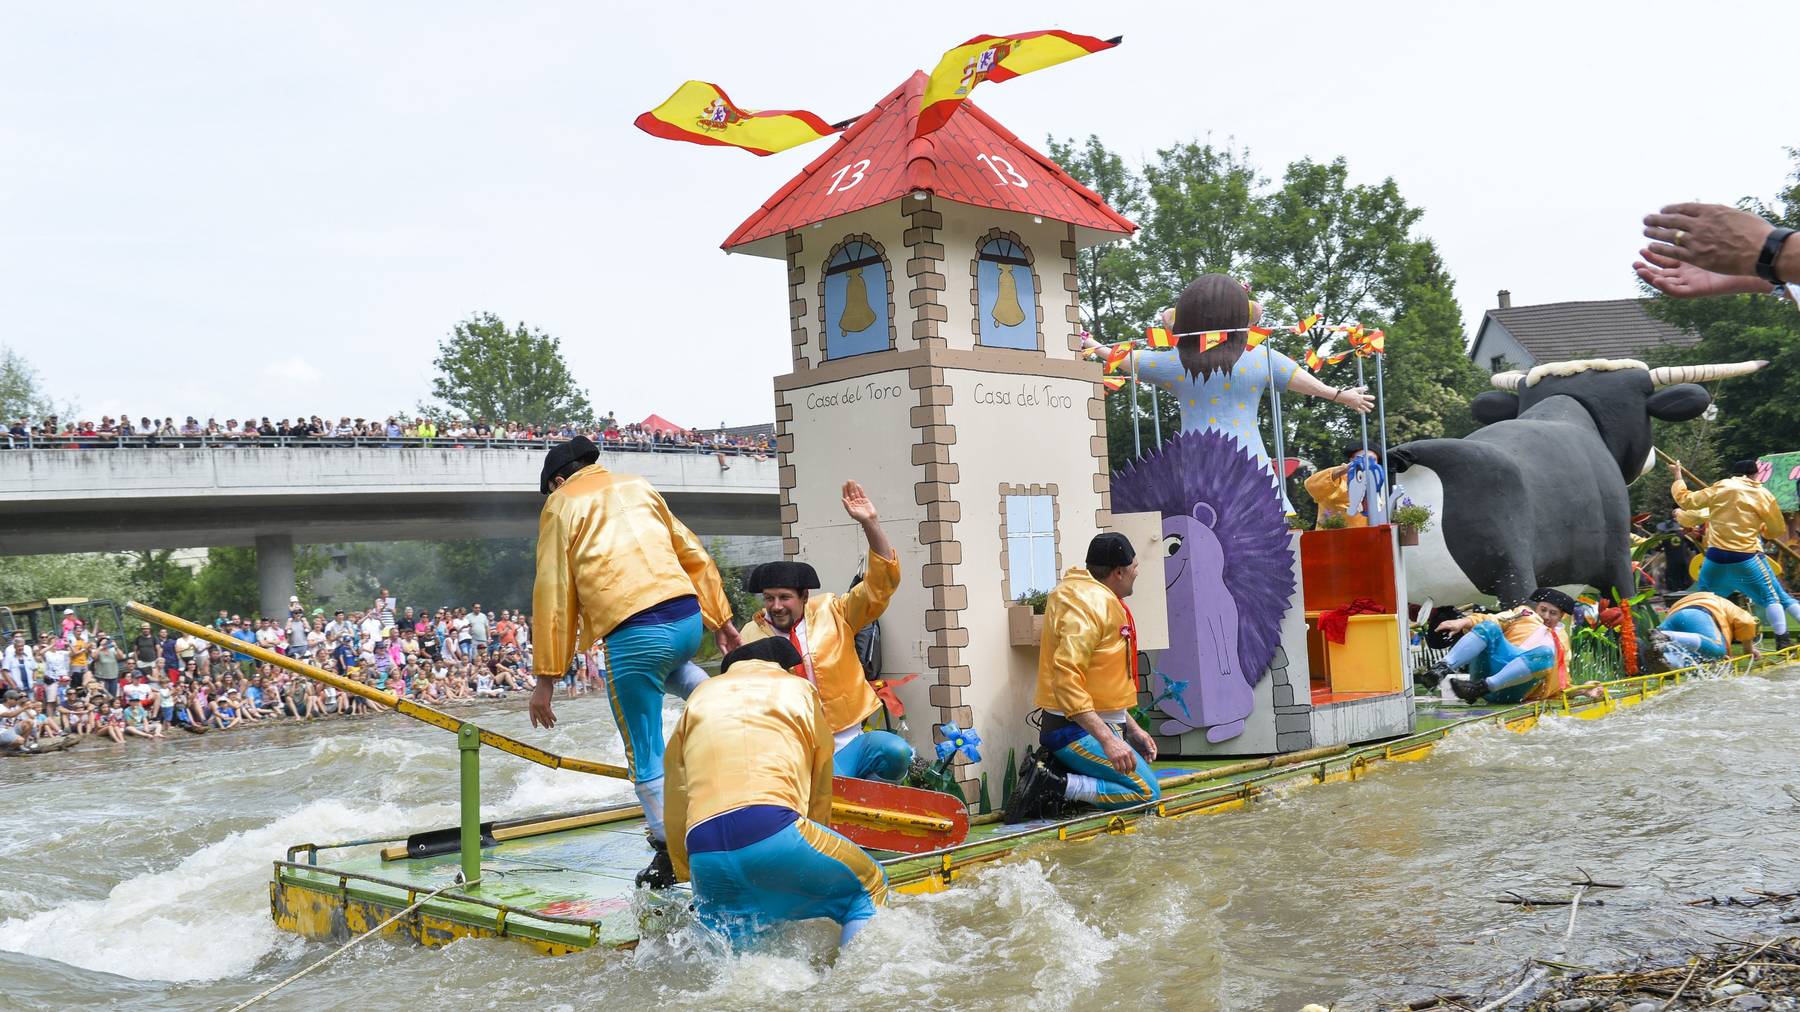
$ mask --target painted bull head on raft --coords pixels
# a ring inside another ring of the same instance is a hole
[[[1439,520],[1406,555],[1407,593],[1412,602],[1515,604],[1540,585],[1623,590],[1631,587],[1628,484],[1653,466],[1651,418],[1683,422],[1701,415],[1711,398],[1699,382],[1750,374],[1766,361],[1651,369],[1633,360],[1589,360],[1538,365],[1527,374],[1509,370],[1491,377],[1496,390],[1478,395],[1470,408],[1484,426],[1462,439],[1425,439],[1392,449],[1392,469],[1412,499],[1430,507]]]

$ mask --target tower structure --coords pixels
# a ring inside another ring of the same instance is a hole
[[[915,72],[731,233],[723,248],[785,261],[793,369],[774,381],[784,553],[815,565],[827,587],[844,588],[864,559],[860,533],[837,504],[842,481],[857,478],[873,497],[900,555],[903,582],[883,620],[884,671],[924,675],[902,691],[915,748],[929,753],[928,723],[976,727],[986,742],[983,764],[958,769],[965,793],[973,800],[981,770],[1000,774],[1009,747],[1022,748],[1036,739],[1024,716],[1032,709],[1038,656],[1036,635],[1010,611],[1019,598],[1050,589],[1067,567],[1080,564],[1090,537],[1110,525],[1104,395],[1099,365],[1080,358],[1080,319],[1075,258],[1079,249],[1128,236],[1137,226],[968,101],[942,128],[914,138],[925,74]]]

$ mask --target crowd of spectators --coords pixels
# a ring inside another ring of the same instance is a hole
[[[5,445],[14,448],[57,448],[226,445],[298,445],[358,442],[460,446],[498,442],[552,443],[583,434],[604,447],[617,450],[714,452],[720,456],[744,454],[765,460],[771,451],[769,433],[732,434],[723,425],[709,432],[642,423],[620,424],[611,413],[593,423],[530,424],[505,421],[491,424],[485,419],[447,420],[393,416],[383,418],[341,417],[335,422],[317,415],[271,420],[270,416],[198,420],[197,416],[131,419],[130,415],[64,422],[53,415],[37,420],[15,419],[7,429]]]
[[[18,630],[0,653],[0,677],[6,689],[0,707],[0,750],[32,749],[66,735],[90,735],[122,744],[134,738],[159,739],[178,729],[200,732],[279,722],[301,722],[383,711],[388,707],[201,639],[140,625],[129,643],[89,629],[70,610],[58,631],[42,634],[34,645]],[[221,612],[212,623],[222,634],[342,675],[352,681],[436,707],[499,699],[533,688],[529,617],[516,610],[485,611],[479,603],[425,612],[403,607],[384,589],[368,609],[327,615],[319,608],[308,615],[295,597],[284,622]],[[576,696],[599,686],[599,655],[581,656],[563,680],[567,691]]]

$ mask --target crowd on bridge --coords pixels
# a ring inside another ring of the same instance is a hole
[[[129,640],[89,629],[70,610],[59,628],[30,643],[22,630],[14,633],[0,654],[0,678],[5,687],[0,709],[0,749],[42,748],[68,737],[86,735],[122,744],[135,739],[164,739],[178,730],[196,733],[334,718],[386,711],[387,706],[203,640],[141,624]],[[403,607],[385,589],[367,610],[306,613],[296,597],[284,622],[221,612],[211,623],[223,635],[334,673],[381,692],[438,707],[498,700],[534,687],[529,617],[515,610],[485,611],[479,603],[427,612]],[[599,684],[599,654],[578,655],[563,682],[572,695],[591,691]]]
[[[529,423],[505,421],[491,423],[486,419],[439,419],[401,415],[369,418],[342,416],[334,422],[317,414],[272,420],[270,416],[201,420],[191,414],[178,422],[174,416],[154,418],[140,415],[136,423],[127,415],[65,421],[53,414],[39,419],[17,418],[7,427],[4,445],[10,448],[60,448],[331,445],[337,444],[424,445],[461,447],[525,442],[540,446],[583,435],[610,450],[710,452],[721,455],[747,455],[763,460],[772,452],[770,433],[731,433],[723,424],[716,430],[684,429],[653,415],[638,423],[620,423],[612,412],[592,422]]]

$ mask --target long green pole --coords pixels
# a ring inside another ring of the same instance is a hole
[[[479,729],[472,722],[465,722],[458,731],[458,745],[460,760],[460,863],[463,880],[471,890],[479,889],[478,881],[481,877],[480,791],[479,754],[481,743]]]

